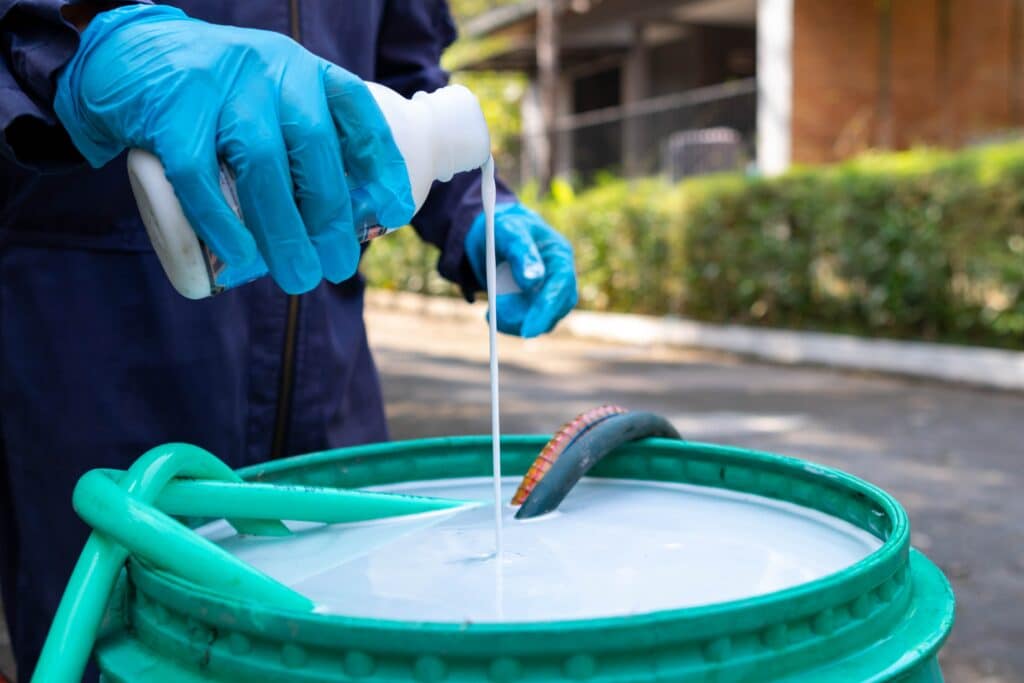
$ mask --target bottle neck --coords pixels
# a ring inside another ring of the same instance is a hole
[[[419,93],[412,98],[414,103],[424,105],[424,117],[429,117],[429,131],[435,179],[446,182],[458,173],[478,169],[490,158],[490,143],[489,132],[478,101],[470,91],[462,86],[455,85],[442,88],[430,94]]]
[[[430,122],[429,127],[430,155],[433,162],[433,179],[442,182],[448,182],[459,170],[456,155],[456,147],[452,138],[452,124],[443,117],[445,113],[441,107],[434,105],[439,101],[429,98],[423,98],[423,109]]]

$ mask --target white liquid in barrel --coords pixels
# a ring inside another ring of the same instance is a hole
[[[785,589],[837,572],[859,561],[881,546],[877,538],[841,520],[791,504],[717,489],[647,481],[582,479],[555,513],[526,522],[514,521],[511,506],[501,506],[505,519],[503,590],[494,601],[494,565],[477,559],[493,550],[493,523],[489,506],[345,525],[289,524],[298,534],[283,538],[238,537],[223,521],[207,527],[205,533],[245,561],[311,598],[324,613],[419,622],[527,622],[619,616],[736,600]],[[488,500],[492,482],[485,478],[406,483],[376,489],[475,500]],[[511,478],[504,480],[504,499],[509,498],[518,482]]]

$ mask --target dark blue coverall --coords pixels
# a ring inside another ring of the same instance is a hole
[[[199,444],[235,468],[284,455],[387,439],[380,386],[362,320],[364,282],[358,277],[336,286],[327,283],[300,297],[287,297],[269,277],[204,301],[186,301],[171,288],[151,250],[129,190],[123,156],[97,171],[84,165],[52,112],[55,76],[77,47],[77,31],[61,20],[60,9],[68,0],[0,0],[0,511],[0,575],[3,601],[22,681],[29,678],[65,584],[88,531],[70,507],[72,488],[82,473],[94,467],[124,468],[150,447],[170,440]],[[190,15],[213,22],[273,30],[293,36],[313,52],[367,79],[385,84],[408,96],[446,84],[448,75],[437,64],[442,51],[456,38],[445,0],[186,0],[176,3]],[[437,184],[413,223],[423,239],[441,248],[439,271],[470,296],[479,286],[463,253],[463,238],[480,209],[478,174],[462,174],[446,185]],[[501,187],[498,202],[514,199]]]

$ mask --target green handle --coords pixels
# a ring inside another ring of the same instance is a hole
[[[262,601],[282,608],[308,611],[315,607],[311,601],[243,562],[222,548],[192,531],[166,514],[132,497],[101,472],[92,471],[85,474],[76,487],[73,498],[74,508],[87,523],[134,554],[171,573],[195,583],[232,597],[247,598],[258,595]]]
[[[469,501],[317,487],[210,481],[188,481],[176,480],[167,485],[156,500],[156,506],[168,514],[182,516],[308,521],[327,523],[345,523],[427,512],[462,508],[479,504]]]
[[[41,683],[72,683],[81,679],[111,592],[128,554],[127,550],[102,533],[94,530],[87,541],[63,595],[46,640],[32,680]],[[240,481],[238,475],[208,452],[186,444],[167,444],[150,450],[134,463],[121,480],[118,489],[143,503],[151,503],[161,488],[177,475],[234,481]]]
[[[336,523],[463,507],[472,502],[333,489],[244,483],[234,471],[207,451],[187,444],[166,444],[144,454],[126,473],[115,470],[94,470],[81,477],[72,499],[77,513],[95,529],[87,541],[63,595],[32,680],[41,683],[72,683],[81,679],[114,585],[130,552],[171,573],[221,593],[240,598],[257,600],[264,606],[303,611],[311,611],[313,602],[241,561],[168,516],[226,517],[239,533],[284,536],[290,532],[278,519]],[[177,476],[194,480],[173,481]]]

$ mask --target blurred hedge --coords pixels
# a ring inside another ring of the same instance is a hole
[[[1024,348],[1024,144],[1017,143],[956,153],[925,151],[866,156],[837,166],[797,169],[781,177],[767,179],[725,175],[689,180],[674,186],[656,179],[638,181],[606,180],[576,196],[561,185],[547,198],[532,201],[576,246],[582,306],[590,309],[684,316],[701,320],[1016,348]],[[432,270],[437,255],[408,233],[377,241],[364,268],[373,285],[429,293],[455,293]]]

